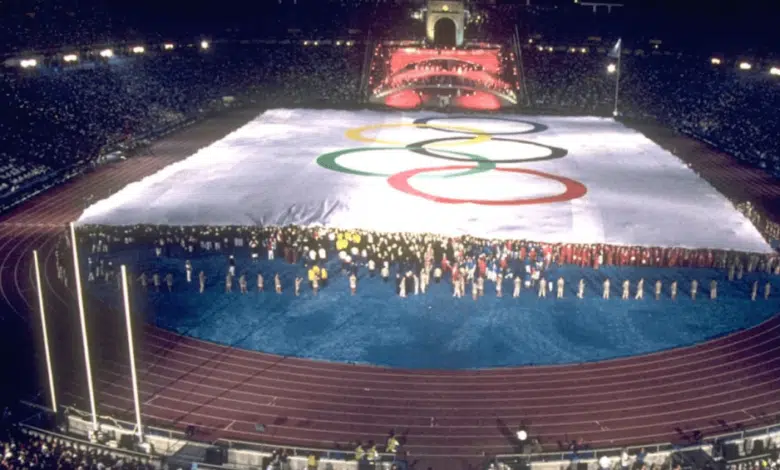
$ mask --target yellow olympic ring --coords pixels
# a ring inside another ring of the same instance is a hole
[[[462,132],[466,134],[471,134],[474,136],[466,140],[451,142],[445,144],[435,145],[431,145],[431,147],[438,147],[470,145],[491,140],[491,136],[484,131],[466,127],[456,126],[448,126],[411,123],[383,123],[358,127],[350,129],[345,132],[345,136],[352,140],[368,143],[376,143],[388,146],[395,146],[397,145],[404,146],[408,144],[404,142],[390,141],[367,137],[363,135],[366,131],[377,129],[390,128],[398,128],[413,127],[418,128],[445,129],[457,132]]]

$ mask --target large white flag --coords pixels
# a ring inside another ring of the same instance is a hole
[[[433,113],[280,109],[268,111],[220,141],[87,208],[79,222],[115,225],[314,225],[393,232],[430,233],[558,242],[725,248],[749,251],[770,250],[756,229],[724,198],[678,159],[639,133],[611,119],[587,117],[443,115]]]

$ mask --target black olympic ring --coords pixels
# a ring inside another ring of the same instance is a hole
[[[495,137],[490,140],[497,141],[515,142],[545,148],[551,151],[550,155],[543,156],[524,159],[498,160],[489,160],[492,162],[498,164],[525,163],[558,159],[565,157],[568,153],[567,149],[555,147],[530,141]],[[474,161],[454,155],[443,155],[432,153],[432,149],[426,149],[425,146],[444,141],[461,140],[469,139],[466,137],[450,137],[446,138],[431,139],[424,141],[407,144],[406,149],[419,154],[435,158],[463,162],[469,162]]]
[[[545,131],[549,128],[549,126],[531,121],[519,120],[501,117],[489,116],[475,116],[463,115],[461,116],[447,116],[420,118],[415,120],[414,124],[426,125],[428,128],[443,132],[454,133],[466,133],[463,131],[459,131],[438,127],[428,122],[438,120],[463,119],[485,120],[504,121],[525,124],[532,126],[532,128],[526,131],[504,132],[485,132],[484,134],[493,136],[512,135],[519,135],[537,133]]]

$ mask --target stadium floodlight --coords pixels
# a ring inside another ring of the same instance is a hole
[[[770,74],[771,75],[776,76],[780,76],[780,67],[772,67],[769,72]]]
[[[607,66],[607,72],[610,74],[612,74],[616,72],[617,68],[615,64],[611,63]]]
[[[78,61],[78,56],[75,54],[68,54],[62,57],[65,62],[74,62]]]
[[[547,49],[548,52],[553,52],[554,50],[555,49],[551,46],[548,46]]]
[[[315,46],[319,46],[319,41],[314,41],[313,44]]]
[[[99,55],[104,58],[109,58],[113,57],[114,54],[112,50],[110,49],[105,49],[100,51]]]
[[[136,46],[132,48],[132,52],[136,54],[142,54],[145,52],[145,48],[141,46]]]
[[[341,46],[343,43],[343,41],[339,40],[337,41],[336,41],[335,45],[337,46]]]
[[[523,442],[527,440],[528,436],[527,432],[525,429],[521,428],[516,432],[516,436],[519,441]]]
[[[583,53],[583,54],[588,52],[587,48],[584,48],[584,47],[580,49],[580,52]]]
[[[599,467],[604,470],[607,470],[611,468],[611,460],[610,458],[606,456],[602,456],[599,460]]]
[[[722,61],[721,59],[716,57],[712,57],[710,60],[711,64],[714,65],[721,65]]]
[[[750,63],[746,62],[741,62],[739,65],[739,69],[742,70],[750,70],[752,69],[752,65]]]
[[[200,42],[200,48],[205,50],[209,48],[210,46],[209,42],[205,40],[204,40]]]
[[[533,44],[534,41],[533,38],[529,38],[528,40],[528,44]]]
[[[170,43],[167,43],[163,45],[164,50],[173,50],[174,48],[174,44]]]
[[[33,68],[37,66],[37,60],[33,59],[24,59],[20,61],[20,66],[23,68]]]

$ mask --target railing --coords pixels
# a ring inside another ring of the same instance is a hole
[[[581,450],[576,453],[570,450],[554,452],[499,454],[495,457],[500,460],[520,459],[531,462],[542,462],[598,459],[603,456],[616,457],[626,450],[631,454],[643,449],[649,454],[686,450],[699,449],[718,443],[732,443],[762,436],[772,436],[780,433],[780,423],[761,427],[719,434],[704,438],[696,444],[682,445],[669,442],[639,445]],[[271,453],[274,449],[283,448],[289,450],[293,456],[306,456],[313,452],[330,459],[354,459],[355,452],[349,450],[329,449],[283,445],[278,445],[232,439],[219,438],[210,444],[221,445],[233,450],[244,450]],[[182,431],[152,426],[144,426],[144,433],[172,439],[186,440],[186,434]],[[135,424],[107,416],[98,416],[103,420],[109,420],[128,432],[133,432]],[[22,404],[47,412],[51,412],[50,408],[23,400]],[[72,413],[88,419],[89,413],[71,407],[63,406]],[[392,454],[382,453],[382,457],[392,457]],[[426,455],[420,453],[417,457]]]
[[[675,452],[683,450],[699,449],[711,446],[716,443],[727,443],[740,442],[744,440],[761,436],[771,436],[780,433],[780,423],[767,426],[745,430],[719,434],[704,438],[699,442],[695,444],[682,445],[669,442],[665,443],[581,450],[576,452],[569,450],[565,451],[521,454],[500,454],[495,457],[502,460],[523,459],[533,462],[599,459],[604,456],[611,457],[619,456],[625,449],[631,454],[643,449],[648,453]]]

